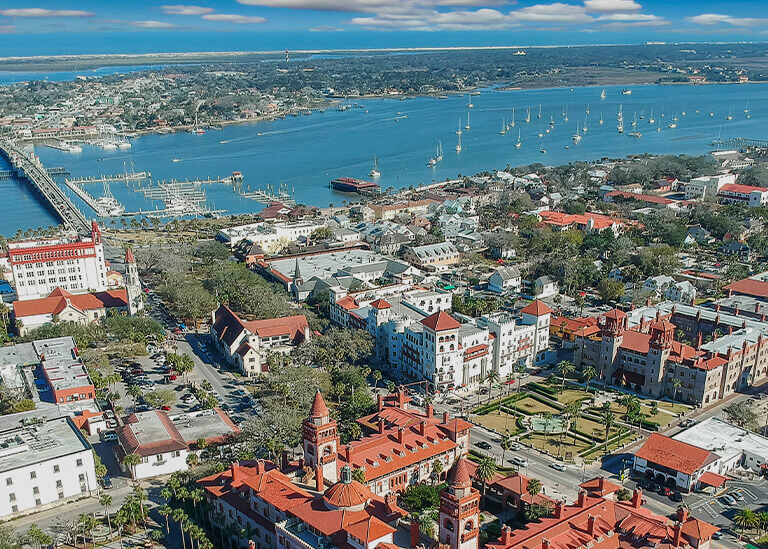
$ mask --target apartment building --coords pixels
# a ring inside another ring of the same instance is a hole
[[[258,245],[267,254],[277,253],[301,237],[308,237],[316,230],[326,226],[325,219],[315,221],[311,220],[296,222],[270,223],[263,222],[220,229],[217,239],[233,248],[242,240],[246,239],[252,243]]]
[[[8,256],[19,301],[46,297],[57,288],[76,293],[89,291],[102,292],[108,290],[107,275],[107,268],[105,263],[101,232],[96,222],[93,222],[91,237],[72,235],[56,238],[50,238],[8,243]]]
[[[460,259],[460,253],[453,243],[448,242],[412,247],[407,249],[402,258],[415,267],[419,269],[430,271],[438,271],[443,270],[449,266],[458,263]]]

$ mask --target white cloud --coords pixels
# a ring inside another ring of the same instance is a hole
[[[173,29],[180,28],[179,26],[170,23],[158,21],[150,20],[146,20],[144,21],[132,21],[128,24],[141,28],[154,29]]]
[[[380,13],[372,17],[365,17],[353,18],[349,23],[370,28],[385,29],[414,30],[422,31],[429,30],[482,30],[505,29],[518,25],[513,18],[494,9],[485,8],[480,10],[470,11],[462,11],[440,12],[433,10],[425,10],[410,15],[402,14]]]
[[[190,5],[165,5],[161,7],[164,14],[177,15],[201,15],[213,13],[215,11],[213,8]]]
[[[566,23],[588,23],[594,21],[592,17],[586,13],[586,9],[581,6],[566,4],[557,2],[552,4],[544,4],[534,5],[510,12],[510,15],[517,20],[527,22]]]
[[[333,26],[326,25],[323,25],[308,29],[311,32],[344,32],[345,30],[344,28]]]
[[[619,12],[630,12],[642,9],[641,5],[633,0],[585,0],[584,5],[586,9],[592,12],[608,13]]]
[[[429,9],[441,6],[464,7],[483,7],[491,5],[514,4],[517,0],[237,0],[240,4],[293,9],[338,12],[363,13],[377,13],[381,12],[394,13],[413,13],[418,10]]]
[[[649,14],[627,13],[614,13],[599,16],[597,19],[598,22],[602,21],[611,22],[659,22],[663,21],[669,23],[662,17]]]
[[[95,15],[94,13],[86,11],[72,10],[54,10],[39,8],[19,8],[13,9],[0,10],[0,14],[11,17],[91,17]]]
[[[220,21],[229,22],[237,24],[259,24],[267,22],[265,18],[254,16],[247,16],[236,14],[215,14],[207,14],[202,16],[203,19],[211,21]]]
[[[739,18],[728,15],[722,14],[707,13],[685,18],[686,20],[695,24],[709,26],[723,23],[740,27],[748,27],[768,24],[768,19],[754,18]]]

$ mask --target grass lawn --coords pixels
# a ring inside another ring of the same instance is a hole
[[[669,412],[676,415],[681,412],[686,412],[691,410],[691,407],[688,405],[677,403],[673,404],[670,402],[666,402],[660,401],[658,405],[659,409]]]
[[[562,404],[566,405],[576,401],[587,400],[592,398],[592,395],[589,393],[584,391],[572,389],[565,389],[562,393],[557,394],[557,401]]]
[[[540,450],[545,450],[554,456],[563,455],[569,451],[575,455],[579,452],[586,450],[589,446],[589,443],[576,439],[571,436],[563,437],[562,446],[560,444],[560,435],[549,435],[545,438],[544,434],[532,434],[525,437],[524,440],[530,443]]]
[[[487,428],[494,430],[499,433],[503,433],[508,432],[513,435],[518,432],[515,419],[511,414],[501,413],[497,410],[484,415],[474,415],[473,420]]]
[[[517,402],[517,409],[522,411],[531,415],[542,414],[546,412],[550,412],[554,415],[558,415],[562,412],[556,408],[530,397],[525,397]]]
[[[605,426],[602,424],[587,418],[580,417],[577,421],[577,430],[588,435],[593,437],[598,440],[605,440]],[[610,436],[613,436],[618,433],[618,428],[614,426],[610,431]]]
[[[598,443],[595,447],[596,451],[594,453],[590,453],[585,459],[590,460],[594,460],[606,455],[605,444]],[[621,437],[621,444],[624,445],[631,441],[635,441],[639,438],[636,432],[626,433]],[[619,447],[618,438],[609,443],[608,446],[607,453],[609,454]]]

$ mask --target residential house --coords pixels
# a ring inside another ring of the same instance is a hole
[[[503,267],[496,270],[490,277],[488,283],[488,290],[501,294],[509,292],[516,292],[520,290],[522,282],[520,271],[515,267]]]

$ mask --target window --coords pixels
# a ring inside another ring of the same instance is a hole
[[[13,479],[11,477],[7,477],[9,478],[6,478],[6,486],[10,486],[13,485]]]
[[[35,495],[39,494],[39,487],[35,486],[34,488],[33,486],[33,494]]]
[[[77,467],[81,467],[83,466],[83,462],[82,459],[77,459],[76,461],[76,465]]]
[[[61,488],[63,487],[61,479],[56,481],[56,486],[57,488]]]
[[[12,501],[16,501],[16,498],[15,493],[10,493],[9,496],[9,501],[14,502]]]
[[[60,466],[58,465],[54,465],[53,468],[53,472],[55,473],[59,473],[60,471]]]
[[[161,462],[163,461],[163,457],[162,454],[158,454],[157,456],[156,454],[156,461]]]
[[[35,500],[35,504],[36,506],[40,506],[41,504],[41,499],[37,498]]]
[[[171,453],[172,457],[180,457],[180,450],[179,452],[178,450]]]
[[[12,508],[12,512],[14,513],[18,512],[18,507],[17,505],[13,505]]]
[[[81,474],[83,473],[79,474],[79,481],[81,482],[85,482],[85,474]]]
[[[31,471],[30,474],[30,479],[35,479],[37,478],[36,471]]]
[[[64,493],[62,492],[58,492],[58,499],[64,499]]]

